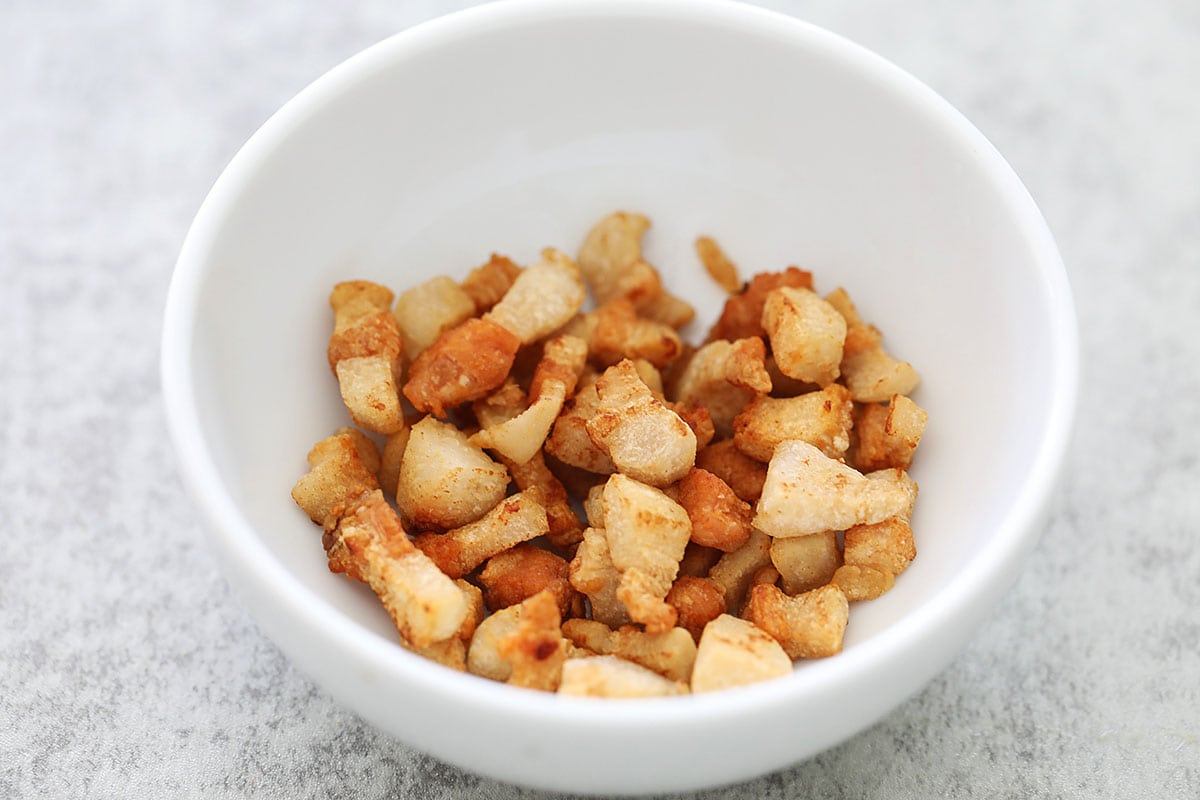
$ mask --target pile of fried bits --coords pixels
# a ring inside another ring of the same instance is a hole
[[[617,212],[588,231],[575,260],[553,248],[527,268],[496,254],[461,282],[438,276],[400,294],[367,280],[339,283],[329,297],[335,316],[327,357],[353,424],[314,445],[291,496],[323,531],[329,569],[370,586],[394,622],[404,647],[454,669],[521,687],[592,697],[648,697],[712,691],[791,674],[794,660],[828,657],[841,651],[851,603],[880,597],[916,555],[910,520],[918,488],[907,473],[928,417],[909,397],[920,379],[913,367],[885,352],[880,331],[860,318],[846,290],[815,294],[811,273],[793,266],[741,282],[736,265],[706,236],[695,242],[700,262],[730,296],[701,346],[685,344],[677,331],[695,317],[693,307],[663,287],[658,270],[642,258],[642,239],[651,222],[641,214]],[[589,290],[595,310],[583,311]]]

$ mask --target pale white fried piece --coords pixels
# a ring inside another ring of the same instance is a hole
[[[546,533],[548,526],[545,510],[534,500],[525,493],[518,493],[502,500],[480,519],[444,533],[429,533],[418,535],[413,542],[423,551],[450,577],[458,578],[469,573],[486,560],[522,542],[529,541]]]
[[[501,456],[500,460],[508,469],[517,488],[537,501],[546,511],[548,525],[547,538],[557,548],[568,548],[582,541],[583,527],[571,503],[570,498],[564,486],[547,467],[542,453],[538,452],[526,462],[518,464]]]
[[[842,561],[835,530],[798,537],[773,539],[770,548],[771,562],[778,571],[784,592],[789,595],[799,594],[829,583]]]
[[[632,622],[627,608],[617,599],[617,589],[622,576],[613,563],[604,529],[590,528],[584,529],[583,538],[570,564],[569,579],[572,587],[589,598],[593,618],[613,628]]]
[[[506,469],[493,461],[479,448],[470,444],[466,435],[453,426],[427,416],[412,427],[400,469],[396,496],[397,504],[404,519],[420,530],[455,528],[477,520],[497,505],[505,496],[509,478]]]
[[[337,284],[329,297],[335,316],[334,330],[327,349],[328,361],[338,379],[343,401],[355,423],[376,433],[391,434],[404,425],[398,386],[402,341],[399,327],[389,311],[393,296],[390,290],[367,281],[351,281]]]
[[[714,239],[707,236],[701,236],[696,239],[694,246],[697,255],[708,273],[718,285],[731,295],[740,291],[743,285],[738,275],[738,270],[734,262],[730,260]]]
[[[600,403],[596,382],[584,379],[576,391],[575,396],[558,418],[544,445],[545,452],[567,465],[601,475],[611,474],[616,468],[607,452],[596,445],[588,433],[587,424],[597,413]]]
[[[605,484],[598,484],[590,488],[582,503],[589,525],[594,528],[604,528],[604,513],[603,496]]]
[[[814,445],[830,458],[840,458],[849,447],[853,422],[853,403],[847,390],[839,384],[831,384],[822,390],[788,398],[776,398],[763,395],[757,396],[733,419],[734,442],[743,453],[762,462],[769,462],[778,445],[785,440],[802,440]]]
[[[674,398],[681,401],[699,402],[709,411],[717,435],[725,439],[732,434],[732,424],[735,417],[749,401],[759,394],[769,393],[772,387],[771,379],[764,366],[765,348],[761,338],[751,337],[734,341],[718,340],[708,343],[695,352],[674,386]]]
[[[403,336],[405,356],[411,361],[422,351],[434,343],[440,335],[476,314],[475,302],[455,281],[445,276],[437,276],[400,293],[393,311]]]
[[[636,309],[628,298],[618,297],[605,303],[567,328],[568,332],[585,339],[588,345],[590,360],[599,367],[606,367],[625,359],[643,359],[660,368],[666,366],[683,352],[683,344],[677,332],[668,325],[638,316]]]
[[[403,392],[417,410],[445,417],[448,409],[482,398],[504,383],[520,345],[520,340],[505,328],[485,319],[471,318],[444,333],[430,346],[422,351],[410,367]]]
[[[519,604],[495,611],[480,622],[471,638],[467,654],[467,671],[472,674],[500,682],[506,682],[511,675],[512,669],[511,661],[499,653],[499,643],[515,631],[519,622],[522,606]]]
[[[699,468],[693,468],[676,485],[677,493],[676,500],[687,512],[692,525],[691,542],[729,552],[738,549],[747,542],[750,536],[752,510],[750,505],[736,496],[732,489],[716,475]]]
[[[522,602],[519,607],[521,611],[514,629],[497,641],[497,654],[511,664],[511,671],[507,681],[510,685],[546,691],[555,691],[559,685],[563,664],[566,659],[566,643],[560,630],[561,618],[557,601],[552,592],[543,590]]]
[[[477,578],[484,589],[483,596],[489,608],[496,610],[518,604],[544,590],[550,591],[558,602],[560,613],[566,615],[576,594],[569,581],[569,563],[560,556],[529,543],[521,543],[490,558]]]
[[[851,299],[844,289],[838,288],[826,298],[839,311],[847,323],[847,331],[840,368],[842,379],[855,401],[860,403],[885,402],[894,394],[909,396],[920,382],[919,375],[910,363],[894,359],[882,346],[882,335],[878,329],[863,322]]]
[[[762,567],[771,565],[770,554],[771,539],[762,531],[752,528],[750,537],[744,546],[734,551],[723,555],[711,569],[708,576],[722,591],[726,611],[735,614],[742,604],[755,573]]]
[[[706,578],[680,573],[667,595],[666,602],[677,610],[677,627],[688,631],[694,640],[698,641],[705,626],[711,621],[725,612],[724,591],[714,582]]]
[[[375,475],[379,462],[379,453],[374,443],[355,429],[343,428],[314,445],[306,457],[311,469],[297,481],[291,493],[294,500],[313,522],[330,531],[347,509],[365,493],[380,487]]]
[[[390,498],[394,498],[399,478],[400,468],[411,430],[406,424],[397,431],[387,437],[380,458],[380,466],[378,472],[380,486]]]
[[[908,500],[898,515],[906,520],[911,519],[919,489],[918,485],[905,470],[894,468],[889,468],[866,473],[865,477],[871,480],[877,480],[891,483],[902,489]]]
[[[650,633],[642,631],[633,626],[624,626],[614,631],[599,621],[582,619],[569,619],[562,623],[562,633],[576,645],[601,655],[614,655],[636,663],[669,679],[679,681],[688,681],[695,658],[696,644],[689,632],[677,626],[663,633]]]
[[[562,382],[556,380],[542,384],[540,396],[526,409],[518,415],[501,423],[485,427],[470,437],[469,441],[479,447],[492,450],[518,464],[524,464],[540,451],[550,431],[561,411],[566,398],[567,388]]]
[[[584,658],[573,658],[564,663],[558,693],[564,695],[609,698],[637,698],[660,697],[688,694],[687,684],[672,681],[650,670],[615,656],[595,656]]]
[[[336,364],[335,371],[342,399],[354,423],[370,431],[387,434],[393,433],[402,428],[404,423],[396,377],[396,363],[377,356],[343,358]]]
[[[910,399],[902,395],[893,395],[888,405],[872,403],[860,406],[856,410],[851,447],[847,455],[848,462],[863,472],[889,468],[909,469],[928,420],[927,412]]]
[[[829,584],[791,598],[773,585],[759,585],[752,588],[747,610],[748,619],[777,640],[790,658],[820,658],[835,655],[841,651],[849,613],[847,598],[838,586]]]
[[[755,503],[761,495],[767,471],[766,464],[751,458],[740,451],[732,439],[728,439],[712,443],[697,451],[696,466],[716,475],[729,485],[736,495],[748,503]]]
[[[587,342],[578,336],[563,334],[547,340],[544,344],[541,357],[535,369],[530,386],[529,396],[536,401],[542,395],[545,386],[555,383],[560,383],[564,386],[567,399],[573,397],[580,378],[586,366],[587,354]]]
[[[366,494],[360,503],[342,517],[337,526],[325,539],[331,570],[342,571],[367,583],[378,596],[403,637],[418,649],[457,635],[470,610],[467,599],[460,588],[409,540],[396,514],[378,489]]]
[[[632,363],[627,360],[605,371],[596,385],[599,401],[596,413],[586,424],[587,433],[598,447],[607,451],[618,471],[636,480],[656,486],[666,486],[680,479],[694,464],[696,449],[696,436],[689,426],[674,412],[658,401],[638,376]]]
[[[578,264],[598,304],[602,304],[616,297],[626,297],[639,306],[662,292],[661,281],[656,270],[642,259],[642,239],[651,222],[645,215],[626,212],[615,212],[603,218],[590,229],[578,253]]]
[[[778,642],[768,634],[748,621],[723,613],[707,625],[701,635],[691,679],[691,689],[695,693],[720,690],[790,675],[793,668],[792,662]]]
[[[510,330],[523,344],[530,344],[563,327],[582,307],[586,292],[579,269],[571,259],[562,252],[552,248],[542,250],[541,261],[523,270],[503,297],[483,318]]]
[[[793,266],[782,272],[765,272],[756,274],[740,291],[727,299],[720,317],[709,332],[707,341],[722,339],[734,340],[750,337],[766,337],[762,324],[763,310],[767,295],[772,291],[782,286],[812,288],[812,274]]]
[[[758,503],[753,525],[773,537],[793,537],[834,530],[844,530],[852,525],[878,522],[902,512],[910,502],[909,492],[901,485],[890,480],[871,480],[841,462],[829,458],[808,442],[793,440],[779,444],[770,462],[762,496]]]
[[[487,311],[503,298],[521,272],[521,268],[505,256],[493,253],[488,262],[472,270],[460,286],[474,303],[476,312],[480,314]]]
[[[837,379],[847,332],[846,321],[837,310],[810,289],[787,287],[780,287],[769,293],[764,304],[762,324],[770,340],[773,355],[782,372],[789,377],[824,387]]]
[[[675,625],[675,610],[664,602],[676,576],[679,564],[690,536],[690,523],[685,510],[659,490],[617,473],[608,480],[604,492],[605,537],[613,567],[620,573],[616,596],[626,607],[632,620],[643,624],[649,632],[664,632]]]

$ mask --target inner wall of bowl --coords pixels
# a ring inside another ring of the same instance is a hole
[[[1047,404],[1049,305],[1031,248],[975,152],[946,128],[943,110],[881,84],[876,75],[805,52],[770,36],[732,40],[706,24],[675,22],[667,49],[660,28],[614,19],[480,33],[439,48],[432,39],[376,54],[365,77],[347,86],[335,77],[315,87],[301,117],[275,126],[277,146],[250,175],[214,243],[201,293],[194,354],[200,420],[226,484],[267,546],[299,579],[358,622],[393,640],[390,624],[369,591],[327,571],[318,532],[288,496],[311,444],[348,422],[323,353],[331,325],[327,294],[336,281],[366,277],[400,291],[438,273],[461,277],[495,250],[529,263],[546,244],[574,252],[591,222],[615,208],[643,211],[654,220],[646,251],[670,288],[697,304],[700,322],[689,332],[697,342],[723,302],[690,251],[696,234],[715,235],[747,275],[797,264],[814,271],[819,292],[845,285],[866,319],[879,325],[891,352],[914,363],[925,378],[915,398],[931,415],[913,474],[922,486],[914,524],[920,556],[887,597],[855,607],[846,643],[849,649],[926,601],[961,568],[1011,507],[1041,436],[1040,410]]]

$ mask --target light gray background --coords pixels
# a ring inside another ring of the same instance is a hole
[[[260,634],[216,570],[166,439],[158,382],[159,321],[172,265],[190,219],[224,163],[269,114],[324,70],[390,33],[468,2],[184,2],[180,0],[3,0],[0,4],[0,697],[0,797],[327,797],[509,798],[541,795],[458,772],[373,731],[312,685]],[[1063,488],[1041,544],[1013,591],[944,674],[876,726],[805,764],[701,797],[1135,797],[1200,797],[1200,280],[1200,5],[1194,0],[1055,0],[765,3],[819,23],[879,51],[943,93],[988,135],[1023,177],[1057,235],[1076,292],[1085,360],[1078,423]]]

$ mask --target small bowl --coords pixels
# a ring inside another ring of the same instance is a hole
[[[1068,440],[1077,389],[1077,335],[1069,287],[1051,235],[1020,180],[982,135],[931,90],[878,56],[812,25],[750,7],[716,2],[515,0],[451,15],[396,35],[331,70],[282,108],[242,148],[215,184],[187,236],[171,286],[163,336],[163,381],[169,424],[186,480],[210,527],[212,547],[264,630],[321,687],[371,723],[425,752],[490,777],[546,789],[615,793],[689,790],[744,779],[805,759],[868,727],[929,681],[963,645],[1011,582],[1038,535]],[[643,211],[654,220],[646,251],[667,284],[697,305],[700,335],[723,301],[690,252],[695,235],[713,234],[747,273],[797,263],[814,272],[820,292],[845,285],[894,353],[914,363],[924,376],[916,397],[931,418],[912,473],[922,487],[914,523],[919,556],[885,597],[854,605],[842,654],[798,665],[789,678],[709,695],[650,701],[598,701],[534,693],[451,671],[404,651],[373,594],[327,569],[319,533],[288,496],[310,445],[348,421],[323,355],[332,322],[326,298],[335,281],[364,277],[401,290],[439,273],[460,278],[495,250],[527,263],[547,244],[574,252],[591,222],[617,208]]]

